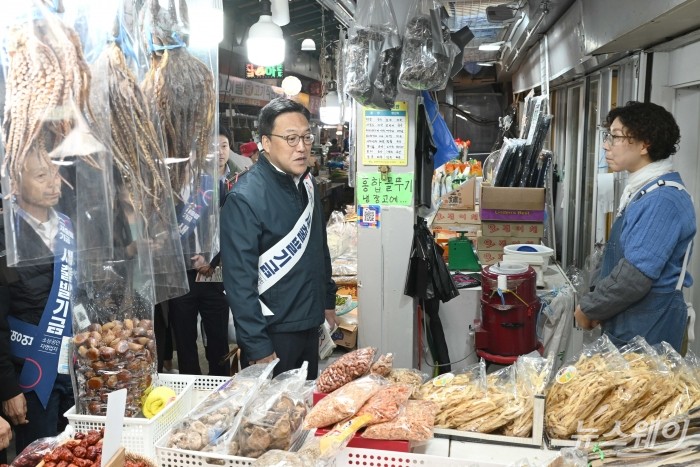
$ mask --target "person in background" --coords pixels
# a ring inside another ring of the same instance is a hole
[[[20,386],[29,354],[44,352],[37,350],[33,343],[42,344],[49,330],[53,333],[57,330],[48,325],[45,331],[39,331],[39,326],[45,326],[58,308],[59,298],[53,294],[54,283],[61,278],[61,269],[73,270],[75,261],[70,261],[58,240],[59,231],[63,234],[71,231],[70,220],[55,209],[61,195],[61,180],[57,167],[47,158],[34,151],[28,154],[17,179],[13,180],[13,214],[15,225],[16,247],[20,258],[50,257],[61,254],[60,264],[51,259],[47,262],[29,261],[17,267],[7,268],[7,256],[0,257],[0,283],[5,289],[8,296],[0,307],[0,395],[2,401],[2,412],[14,427],[16,452],[20,452],[33,441],[42,437],[55,436],[67,426],[67,419],[62,415],[75,404],[67,359],[62,361],[57,350],[51,360],[43,360],[35,356],[33,364],[39,366],[38,384],[32,389],[24,389]],[[32,332],[34,338],[29,346],[12,347],[11,332],[17,332],[27,335]],[[4,226],[0,222],[0,251],[6,250]],[[51,386],[43,402],[39,394],[44,384]],[[63,327],[64,336],[72,337],[72,330],[69,324]],[[61,299],[63,309],[70,308],[70,300]],[[63,336],[56,336],[60,343]]]
[[[219,126],[218,145],[218,167],[220,179],[222,177],[226,178],[227,177],[231,178],[234,174],[241,173],[247,168],[237,165],[232,157],[230,157],[230,154],[236,154],[231,151],[231,135],[223,126]]]
[[[257,143],[253,142],[248,142],[240,145],[239,149],[242,155],[251,159],[253,163],[257,162],[259,155],[259,149]]]
[[[347,137],[346,136],[343,140],[343,144],[342,151],[345,153],[349,152],[349,138]]]
[[[643,337],[652,345],[665,341],[680,352],[688,317],[681,287],[688,287],[694,283],[686,268],[697,227],[692,201],[683,184],[680,174],[674,170],[670,156],[676,152],[680,136],[679,129],[672,115],[661,106],[651,103],[629,102],[624,106],[611,110],[606,119],[603,143],[609,168],[615,172],[628,171],[629,176],[602,260],[599,277],[592,292],[584,295],[575,311],[575,319],[582,329],[591,329],[600,324],[604,332],[616,346],[622,346],[638,335]]]
[[[208,374],[212,376],[228,376],[230,371],[229,364],[225,357],[229,353],[228,336],[228,316],[230,312],[226,299],[222,282],[212,279],[218,261],[215,254],[210,263],[201,253],[189,258],[187,274],[190,291],[185,295],[171,299],[168,304],[169,308],[169,320],[173,330],[176,351],[178,356],[178,370],[180,374],[188,374],[201,375],[197,346],[197,316],[201,317],[202,329],[202,338],[205,348],[205,354],[209,368]],[[219,197],[224,196],[233,180],[242,169],[229,161],[230,135],[221,125],[219,135],[218,179]]]
[[[252,168],[240,177],[225,200],[221,215],[221,251],[226,295],[233,313],[238,345],[242,348],[241,365],[269,362],[276,358],[280,359],[274,370],[275,375],[301,366],[304,361],[309,361],[307,379],[316,379],[318,372],[318,329],[326,317],[332,330],[335,326],[335,293],[337,289],[332,279],[331,265],[319,191],[308,170],[307,163],[314,137],[310,130],[308,111],[302,105],[287,98],[277,98],[268,103],[259,114],[259,128],[264,154]]]
[[[232,149],[233,140],[229,136],[229,143],[230,147],[229,154],[229,160],[239,169],[238,172],[242,172],[250,168],[254,163],[251,158],[235,152]],[[240,152],[240,146],[239,149]]]
[[[341,148],[338,145],[338,139],[333,137],[330,141],[330,145],[329,150],[328,152],[329,156],[337,155],[341,152]]]

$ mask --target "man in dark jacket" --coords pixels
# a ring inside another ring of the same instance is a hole
[[[286,98],[277,98],[261,109],[258,122],[264,154],[250,170],[240,177],[225,200],[221,215],[221,252],[225,290],[234,318],[238,343],[242,350],[241,364],[264,363],[280,357],[274,374],[300,367],[303,361],[309,361],[308,379],[315,379],[318,371],[318,329],[326,317],[332,328],[335,323],[335,285],[333,281],[324,220],[318,189],[308,171],[307,164],[314,138],[310,131],[307,110],[300,104]]]
[[[23,260],[20,267],[7,268],[6,255],[0,262],[0,281],[9,299],[0,306],[0,394],[4,414],[14,426],[16,435],[16,452],[20,452],[33,441],[39,438],[56,435],[64,429],[68,421],[62,416],[74,403],[72,384],[68,371],[68,353],[59,353],[59,349],[73,333],[66,315],[60,331],[52,324],[52,315],[56,316],[57,305],[69,315],[69,302],[62,293],[53,293],[69,278],[72,260],[67,260],[67,250],[61,246],[66,234],[72,235],[69,219],[53,209],[59,201],[61,182],[57,170],[48,159],[31,154],[27,158],[17,184],[13,209],[15,247],[18,259]],[[25,373],[31,372],[30,355],[32,364],[40,368],[38,378],[33,380],[35,388],[21,387]],[[22,355],[18,355],[11,347],[12,338],[21,334],[34,339],[22,339]],[[0,229],[0,250],[5,250],[5,233]],[[53,254],[60,256],[63,250],[64,261],[54,263]],[[35,345],[46,341],[51,333],[51,342],[38,349]],[[49,360],[41,360],[41,353]],[[43,393],[44,386],[50,394]],[[53,360],[45,356],[51,353]]]

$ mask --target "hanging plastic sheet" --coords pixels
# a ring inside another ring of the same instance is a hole
[[[195,30],[190,30],[190,11],[210,7],[210,3],[202,0],[180,0],[177,6],[173,0],[165,7],[157,0],[148,0],[143,6],[140,14],[144,19],[140,25],[143,39],[150,55],[150,66],[141,86],[151,107],[151,117],[156,128],[163,133],[166,162],[169,166],[170,183],[176,202],[176,212],[183,253],[188,270],[192,266],[191,257],[200,253],[209,259],[217,249],[216,234],[218,227],[218,194],[217,147],[216,138],[218,131],[215,117],[217,109],[218,44],[189,44]]]
[[[408,272],[405,286],[404,294],[415,298],[428,299],[436,298],[444,303],[458,296],[459,292],[452,279],[442,256],[443,250],[435,241],[424,219],[419,217],[414,227],[414,235]]]
[[[89,98],[91,78],[82,43],[100,25],[99,21],[88,22],[87,2],[73,1],[76,8],[64,14],[61,2],[47,3],[38,1],[16,2],[5,10],[0,21],[0,34],[5,45],[2,52],[4,86],[6,90],[3,129],[2,192],[8,195],[4,212],[8,266],[54,262],[53,248],[59,224],[67,226],[75,242],[75,251],[78,255],[107,258],[112,254],[110,199],[111,167],[110,153],[88,124],[92,115],[104,113],[107,109],[90,107]]]
[[[131,279],[142,278],[141,283],[133,284],[144,296],[157,303],[187,293],[188,286],[172,192],[169,181],[161,138],[153,125],[147,100],[139,86],[138,74],[145,74],[147,60],[145,50],[140,44],[136,22],[137,13],[132,3],[120,1],[119,9],[102,42],[108,44],[90,66],[94,78],[109,83],[91,92],[91,101],[109,109],[108,118],[95,119],[94,125],[103,141],[107,142],[113,156],[115,177],[112,185],[115,217],[114,230],[115,246],[120,248],[119,252],[115,251],[114,260],[138,265],[139,274]],[[89,269],[89,277],[102,277],[103,265],[100,261],[85,262],[82,267]]]
[[[397,81],[401,56],[401,39],[392,5],[388,0],[376,0],[371,2],[364,2],[359,5],[355,15],[355,21],[349,32],[345,60],[345,91],[359,103],[365,106],[386,109],[392,109],[398,92]]]
[[[450,72],[455,57],[459,52],[459,48],[452,42],[449,28],[443,24],[441,14],[442,4],[434,0],[415,0],[408,11],[408,18],[404,34],[404,41],[399,78],[399,83],[406,89],[415,91],[444,89],[450,76]]]

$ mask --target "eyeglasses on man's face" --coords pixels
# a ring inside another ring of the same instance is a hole
[[[298,145],[300,141],[303,141],[305,145],[309,146],[312,145],[315,139],[313,134],[309,133],[303,135],[291,134],[286,136],[274,134],[270,134],[270,136],[275,136],[281,138],[285,140],[289,146],[294,147]]]
[[[604,144],[614,145],[618,140],[626,139],[630,139],[634,138],[632,136],[620,135],[615,135],[611,133],[608,131],[603,131],[602,134],[602,140]]]

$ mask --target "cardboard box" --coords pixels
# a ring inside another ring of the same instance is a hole
[[[527,188],[495,187],[483,185],[480,200],[480,214],[482,220],[493,221],[544,222],[544,217],[545,197],[544,188]]]
[[[540,244],[540,237],[526,237],[522,238],[514,237],[488,236],[482,236],[477,237],[476,247],[477,251],[498,251],[503,252],[503,248],[508,245],[521,244]]]
[[[478,251],[477,254],[479,261],[482,266],[494,264],[502,260],[504,255],[502,251],[501,252],[495,251]]]
[[[443,196],[442,199],[441,207],[447,209],[469,210],[473,211],[475,208],[475,190],[476,182],[475,178],[471,178],[457,189],[447,195]]]
[[[460,224],[477,225],[481,222],[478,210],[469,210],[447,209],[440,208],[436,214],[432,224]]]
[[[345,324],[339,324],[339,325],[336,331],[332,334],[333,342],[338,346],[350,349],[354,349],[357,343],[358,327],[356,324]]]
[[[481,228],[482,236],[514,237],[519,238],[541,238],[544,234],[544,224],[540,223],[508,222],[494,222],[488,221],[481,223]]]

